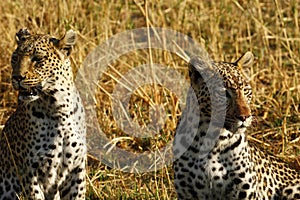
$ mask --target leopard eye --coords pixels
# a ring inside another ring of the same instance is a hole
[[[43,57],[35,55],[35,57],[34,55],[31,59],[32,62],[41,62],[43,59]]]
[[[248,85],[246,85],[243,90],[245,96],[250,95],[252,95],[252,90],[250,86]]]

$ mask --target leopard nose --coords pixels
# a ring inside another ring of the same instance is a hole
[[[20,75],[14,75],[13,74],[12,79],[18,82],[20,82],[25,79],[25,77]]]
[[[248,117],[249,119],[250,115],[239,115],[235,117],[243,122],[245,122]]]

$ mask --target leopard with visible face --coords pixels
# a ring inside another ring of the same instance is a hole
[[[189,73],[191,84],[191,88],[187,98],[187,104],[177,128],[175,137],[173,151],[176,159],[173,168],[174,169],[175,185],[178,199],[193,199],[210,200],[222,199],[226,200],[243,199],[266,199],[270,200],[281,199],[300,199],[300,176],[298,171],[276,157],[262,150],[253,143],[247,140],[246,129],[251,125],[252,121],[251,110],[249,105],[252,97],[252,92],[246,71],[252,65],[254,58],[252,52],[247,52],[234,63],[209,61],[205,61],[199,57],[191,57],[189,64]]]
[[[16,35],[17,47],[11,57],[13,87],[18,91],[18,104],[16,110],[9,118],[0,136],[0,200],[29,199],[39,200],[50,199],[85,199],[86,188],[85,179],[86,146],[85,137],[86,132],[85,113],[79,93],[74,84],[71,63],[69,58],[77,37],[75,31],[70,30],[60,39],[49,35],[37,34],[32,34],[25,28],[19,31]]]

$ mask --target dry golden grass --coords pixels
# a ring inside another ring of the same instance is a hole
[[[62,35],[66,29],[72,28],[79,33],[79,40],[72,56],[77,70],[81,66],[87,55],[97,46],[115,34],[131,29],[149,26],[169,28],[190,36],[207,50],[213,59],[220,60],[232,61],[246,51],[251,50],[255,55],[255,63],[251,70],[252,74],[251,80],[254,96],[252,104],[253,115],[256,119],[256,125],[249,130],[250,138],[268,150],[298,166],[297,161],[300,149],[300,121],[299,117],[300,101],[300,32],[299,28],[300,10],[300,2],[296,0],[285,1],[281,0],[249,1],[228,0],[194,1],[190,0],[174,1],[170,0],[164,1],[123,1],[119,0],[111,1],[73,1],[69,0],[61,1],[31,1],[18,0],[14,1],[3,1],[0,6],[1,10],[0,19],[1,52],[0,59],[0,94],[1,124],[3,125],[16,106],[16,93],[12,88],[10,82],[10,56],[15,47],[14,37],[16,32],[22,27],[27,27],[36,33],[50,33],[54,35]],[[90,158],[88,169],[88,185],[87,199],[175,199],[175,194],[172,182],[172,171],[169,165],[155,172],[139,173],[128,173],[110,168]],[[167,111],[166,122],[161,131],[152,139],[144,139],[134,138],[116,143],[119,147],[137,153],[156,149],[162,147],[172,139],[178,118],[181,112],[177,97],[165,88],[157,86],[149,85],[140,88],[134,92],[130,100],[130,115],[140,126],[146,126],[149,122],[149,110],[156,104],[162,104]],[[126,136],[113,120],[110,95],[122,74],[138,65],[153,62],[162,64],[174,68],[187,78],[186,64],[176,56],[163,51],[157,51],[142,50],[132,52],[121,58],[110,67],[99,81],[97,91],[97,113],[99,122],[108,138],[112,139]]]

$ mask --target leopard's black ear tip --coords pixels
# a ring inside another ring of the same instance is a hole
[[[51,41],[54,45],[58,45],[60,41],[60,40],[54,37],[52,37],[51,39],[50,37],[50,43]]]
[[[250,51],[248,51],[242,55],[239,59],[235,61],[236,65],[243,66],[250,66],[252,65],[254,60],[254,56],[252,52]]]
[[[18,42],[25,39],[26,37],[30,35],[30,34],[29,30],[25,27],[23,28],[21,28],[16,34],[16,41]]]

